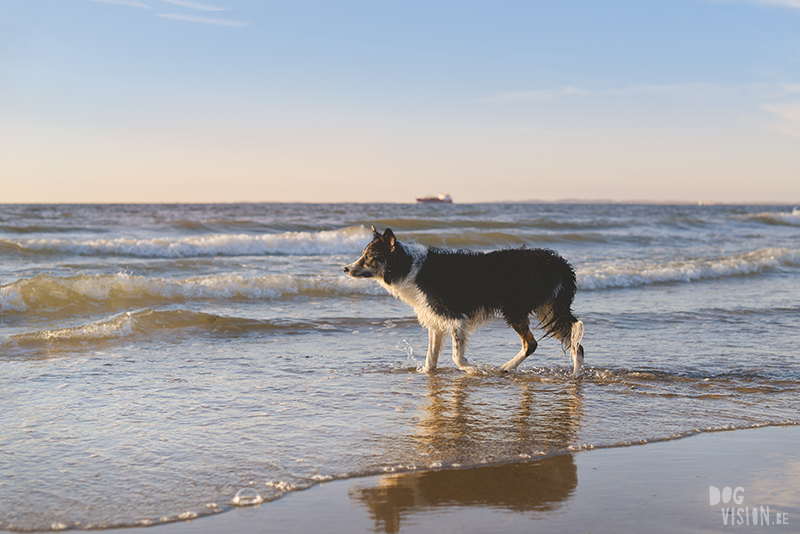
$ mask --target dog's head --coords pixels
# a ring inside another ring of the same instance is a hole
[[[355,278],[384,278],[389,269],[392,255],[396,251],[397,243],[396,239],[391,229],[387,228],[382,235],[372,226],[373,239],[364,250],[361,257],[356,261],[344,267],[344,272],[348,275]]]

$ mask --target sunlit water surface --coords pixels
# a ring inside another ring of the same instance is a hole
[[[0,528],[18,530],[146,525],[200,516],[275,498],[322,481],[378,473],[514,462],[574,450],[677,438],[704,431],[799,423],[800,267],[800,212],[790,207],[500,204],[435,206],[399,205],[0,206],[0,512]],[[577,268],[579,287],[573,310],[585,323],[586,368],[578,380],[569,375],[570,366],[558,342],[546,339],[517,372],[502,376],[496,369],[519,351],[519,336],[498,321],[476,333],[466,355],[482,372],[466,376],[443,354],[436,374],[420,374],[428,337],[406,305],[393,300],[372,281],[347,279],[340,268],[356,258],[370,237],[369,225],[390,226],[402,241],[483,250],[522,245],[555,248]]]

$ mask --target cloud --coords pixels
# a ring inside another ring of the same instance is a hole
[[[767,105],[763,107],[766,110],[777,114],[796,123],[800,124],[800,102],[795,102],[790,104],[776,105]]]
[[[756,4],[770,6],[783,7],[795,9],[800,9],[800,0],[710,0],[716,2],[726,2],[730,3],[732,2]]]
[[[785,119],[781,123],[769,125],[769,128],[800,139],[800,100],[792,103],[774,104],[762,105],[763,110],[776,115]]]
[[[173,14],[167,13],[165,14],[158,14],[159,17],[190,22],[219,25],[231,27],[244,27],[250,25],[250,22],[214,18],[185,14]]]
[[[782,7],[787,7],[791,8],[800,9],[800,0],[744,0],[753,3],[766,5],[770,5]]]
[[[89,0],[95,2],[104,3],[118,5],[141,8],[152,9],[152,7],[139,1],[135,0]]]
[[[187,0],[161,0],[159,1],[179,6],[203,11],[228,11],[230,8],[219,7],[201,3]]]
[[[762,106],[762,109],[771,113],[776,114],[800,126],[800,102],[793,102],[795,103],[783,104],[771,104]]]

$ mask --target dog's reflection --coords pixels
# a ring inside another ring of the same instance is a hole
[[[532,455],[560,450],[574,441],[580,422],[583,407],[578,382],[543,382],[520,376],[513,379],[476,379],[458,374],[455,378],[432,377],[428,380],[426,400],[421,409],[413,442],[418,454],[434,462],[455,463],[482,461],[505,461],[516,456]]]
[[[556,509],[573,494],[577,486],[577,469],[571,454],[562,454],[555,456],[519,463],[461,469],[453,469],[392,475],[381,478],[378,484],[367,486],[354,485],[350,491],[350,497],[366,506],[375,523],[375,532],[395,533],[399,531],[402,518],[426,510],[437,508],[453,508],[466,506],[500,508],[515,512],[544,512]]]
[[[477,380],[460,374],[457,378],[438,376],[429,378],[426,403],[421,411],[416,433],[412,440],[419,456],[451,467],[463,461],[502,461],[561,450],[575,438],[582,408],[578,383],[549,383],[521,378],[490,380]],[[391,533],[398,532],[402,518],[423,510],[442,507],[485,506],[519,512],[553,511],[573,493],[577,485],[577,471],[571,454],[559,454],[531,461],[467,468],[454,468],[384,476],[377,484],[352,486],[350,497],[366,506],[375,522],[376,530]],[[507,395],[498,394],[499,390],[509,391]]]

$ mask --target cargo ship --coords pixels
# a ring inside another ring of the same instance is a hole
[[[437,196],[425,197],[420,197],[416,198],[416,203],[453,203],[452,199],[449,194],[441,194]]]

